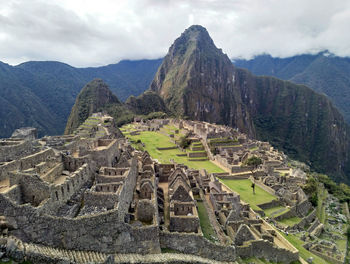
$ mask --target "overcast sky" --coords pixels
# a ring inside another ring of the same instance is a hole
[[[36,0],[0,0],[0,60],[13,65],[30,60],[56,60],[68,63],[74,66],[95,66],[118,62],[122,59],[151,59],[163,57],[174,40],[188,27],[193,24],[199,24],[206,27],[217,46],[232,58],[238,57],[249,58],[262,53],[268,53],[274,56],[285,57],[305,53],[315,53],[327,49],[338,56],[350,56],[350,0],[195,0]]]

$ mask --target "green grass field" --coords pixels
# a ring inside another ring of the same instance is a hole
[[[305,260],[306,260],[310,257],[313,257],[313,263],[318,264],[330,264],[330,263],[314,254],[307,250],[302,246],[305,242],[301,240],[296,236],[291,234],[287,235],[286,235],[282,233],[280,234],[285,237],[293,246],[299,250],[299,255]]]
[[[199,218],[200,220],[200,224],[204,237],[206,237],[208,240],[213,241],[217,240],[215,231],[211,225],[206,209],[202,201],[197,201],[198,211]]]
[[[141,140],[142,143],[145,144],[144,150],[148,151],[152,158],[157,159],[161,163],[169,163],[171,159],[175,161],[175,162],[184,164],[191,168],[196,169],[206,169],[210,173],[216,173],[225,172],[224,170],[217,166],[209,160],[205,161],[189,161],[187,157],[180,157],[175,154],[185,154],[180,149],[162,150],[158,150],[157,147],[170,147],[177,146],[171,142],[169,137],[165,135],[158,132],[146,131],[144,132],[140,132],[140,135],[124,135],[134,142],[137,142],[137,140]]]
[[[261,210],[258,206],[258,204],[260,204],[272,201],[273,200],[277,198],[256,185],[255,188],[255,193],[254,195],[251,186],[252,182],[248,179],[241,180],[221,179],[223,180],[219,180],[222,182],[232,190],[240,194],[240,199],[250,204],[251,208],[254,210]]]
[[[286,225],[291,226],[292,226],[299,223],[301,220],[301,218],[297,217],[291,217],[293,218],[289,218],[281,220],[279,222]]]
[[[276,206],[278,207],[269,208],[264,210],[264,213],[269,217],[274,213],[280,210],[285,209],[286,209],[285,207],[281,206]]]
[[[324,224],[326,220],[326,216],[325,207],[324,201],[325,201],[328,195],[328,193],[327,191],[323,186],[319,185],[317,189],[317,195],[318,199],[317,208],[317,216],[320,221],[320,222]]]

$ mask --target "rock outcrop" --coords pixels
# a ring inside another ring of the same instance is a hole
[[[11,136],[11,138],[21,139],[30,140],[35,140],[37,137],[37,129],[32,127],[25,127],[17,129],[16,129]]]
[[[137,97],[133,96],[130,96],[125,103],[128,108],[135,113],[139,115],[145,115],[149,114],[153,112],[159,112],[168,113],[169,111],[165,105],[164,101],[162,99],[157,93],[150,91],[146,91],[146,92]]]

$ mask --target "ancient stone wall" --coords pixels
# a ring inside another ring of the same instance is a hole
[[[88,250],[99,251],[105,253],[160,253],[159,240],[159,230],[157,226],[147,226],[138,228],[134,228],[127,224],[118,220],[118,210],[113,210],[91,216],[86,216],[78,217],[73,219],[60,217],[56,217],[43,214],[37,214],[35,209],[28,204],[18,206],[14,204],[4,196],[0,196],[0,210],[6,217],[17,229],[10,231],[11,234],[21,239],[25,242],[31,242],[60,248],[80,250]]]
[[[207,156],[206,152],[202,151],[204,152],[188,152],[188,157],[191,158],[207,157]]]
[[[69,155],[63,155],[62,158],[63,164],[64,162],[64,168],[69,171],[75,171],[83,165],[83,164],[88,163],[94,163],[91,161],[91,157],[88,155],[81,157],[73,157]]]
[[[35,206],[37,206],[42,202],[49,198],[50,194],[50,188],[49,184],[41,179],[36,175],[20,172],[10,172],[10,186],[19,185],[21,190],[22,198],[23,203],[30,203]]]
[[[270,187],[258,181],[255,181],[255,184],[267,192],[275,196],[276,195],[276,191]]]
[[[19,185],[14,185],[8,188],[10,189],[6,192],[6,196],[17,203],[20,204],[22,203],[22,195],[21,190]]]
[[[120,193],[117,208],[119,216],[119,221],[124,221],[124,218],[127,213],[131,202],[133,198],[133,192],[136,185],[136,182],[138,174],[138,168],[137,159],[134,157],[131,162],[131,166],[127,175],[122,189]]]
[[[218,261],[235,261],[236,257],[236,252],[235,247],[231,246],[223,246],[215,244],[210,242],[201,235],[197,234],[177,233],[172,233],[164,231],[160,231],[160,244],[162,248],[166,248],[171,249],[178,251],[182,253],[195,255],[217,260]]]
[[[102,146],[101,150],[98,147],[92,150],[88,151],[88,154],[91,154],[91,158],[96,162],[97,167],[103,167],[101,166],[108,167],[113,167],[115,164],[116,160],[120,158],[120,149],[118,140],[115,140],[108,145],[109,146]]]
[[[10,171],[19,170],[24,170],[35,167],[33,166],[39,163],[50,159],[55,156],[54,150],[50,148],[26,157],[21,159],[6,163],[4,165],[0,166],[0,180],[3,180],[9,177],[9,173]]]
[[[258,204],[258,208],[259,207],[264,210],[275,207],[280,206],[283,204],[278,200],[273,200],[271,201],[266,203],[260,204]]]
[[[255,257],[260,258],[264,258],[271,261],[278,262],[286,263],[290,263],[299,259],[299,255],[297,250],[294,252],[276,246],[272,243],[266,240],[257,240],[253,241],[250,241],[244,245],[236,247],[237,255],[243,258]]]
[[[295,217],[295,216],[302,217],[306,216],[312,207],[311,203],[307,200],[304,200],[304,201],[290,208],[290,210],[285,213],[280,215],[274,218],[278,221],[288,218]]]
[[[113,209],[118,201],[118,195],[114,193],[110,193],[96,192],[86,191],[84,194],[84,206],[102,207],[106,207],[108,209]]]
[[[175,231],[180,230],[183,232],[198,232],[199,222],[199,218],[196,216],[177,216],[171,215],[170,220],[170,225],[169,227],[170,231]]]
[[[310,224],[315,220],[316,216],[316,209],[314,209],[311,213],[303,218],[302,219],[299,223],[296,224],[291,227],[287,228],[290,230],[303,230],[305,227],[306,226]]]
[[[33,152],[33,148],[32,143],[31,141],[0,141],[0,162],[6,162],[18,159]]]

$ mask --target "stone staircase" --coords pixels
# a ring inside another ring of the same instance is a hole
[[[136,254],[127,254],[115,255],[115,260],[114,258],[115,263],[171,263],[196,263],[200,264],[204,263],[213,264],[219,264],[224,262],[220,262],[213,260],[208,259],[193,255],[173,253],[164,253],[162,254],[150,254],[146,255]]]
[[[80,251],[60,249],[51,247],[34,244],[24,244],[26,255],[29,256],[37,256],[43,258],[55,260],[64,260],[69,261],[73,263],[104,263],[108,255],[102,253],[91,251]]]
[[[0,236],[0,243],[6,245],[8,256],[16,259],[20,258],[21,260],[25,259],[35,263],[60,263],[93,264],[114,263],[120,264],[125,263],[173,263],[171,264],[179,263],[216,264],[225,263],[193,255],[177,253],[170,253],[148,254],[144,255],[140,254],[107,254],[91,251],[83,251],[60,249],[42,245],[28,243],[24,243],[20,240],[14,237]]]

